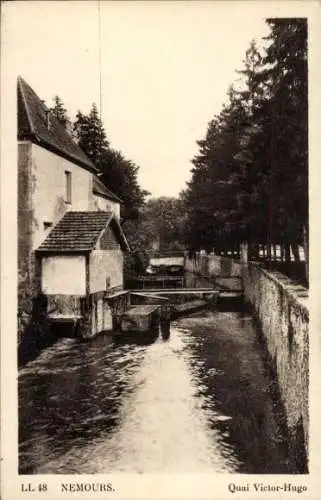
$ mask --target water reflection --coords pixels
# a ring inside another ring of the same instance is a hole
[[[69,339],[62,339],[21,370],[19,380],[20,426],[19,430],[20,452],[20,473],[105,473],[109,471],[142,472],[286,472],[286,456],[269,389],[269,382],[255,337],[251,318],[232,313],[204,313],[179,321],[172,325],[169,339],[163,339],[161,335],[116,337],[100,336],[90,343],[82,343]]]

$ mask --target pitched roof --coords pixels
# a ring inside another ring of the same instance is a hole
[[[110,199],[119,203],[123,203],[123,201],[114,193],[106,187],[103,183],[97,176],[93,176],[93,193],[97,194],[104,197],[108,199]]]
[[[99,237],[104,229],[110,225],[112,226],[123,250],[130,250],[127,240],[118,221],[112,212],[78,212],[68,211],[51,231],[45,240],[37,250],[41,252],[66,253],[81,252],[85,253],[93,250]]]
[[[20,77],[18,77],[18,140],[29,140],[91,171],[97,172],[97,168],[76,143],[56,117],[51,113],[49,117],[49,128],[47,124],[47,118],[49,110],[30,86]]]

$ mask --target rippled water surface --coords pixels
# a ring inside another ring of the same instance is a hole
[[[130,336],[121,340],[103,334],[89,343],[81,343],[74,339],[62,339],[20,370],[19,381],[19,457],[20,473],[62,473],[151,472],[214,472],[281,473],[288,472],[284,438],[278,425],[277,408],[271,397],[271,382],[263,364],[261,348],[257,342],[251,317],[237,313],[205,312],[172,323],[169,339]]]

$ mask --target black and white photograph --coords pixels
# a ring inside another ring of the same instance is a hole
[[[318,200],[310,195],[317,191],[316,154],[312,149],[311,48],[318,39],[311,28],[313,16],[320,14],[314,2],[118,1],[28,1],[2,2],[2,90],[6,120],[1,133],[9,135],[11,162],[5,161],[1,208],[5,213],[2,234],[9,261],[2,260],[2,295],[7,295],[6,321],[11,321],[10,333],[2,320],[2,476],[4,500],[27,498],[253,498],[320,498],[315,478],[318,434],[310,431],[318,413],[315,360],[319,335],[311,331],[318,323],[309,290],[318,290],[313,278],[317,246],[311,235],[311,210]],[[171,478],[181,477],[181,488],[171,489]],[[205,492],[206,479],[213,485]],[[143,481],[135,493],[135,481]]]

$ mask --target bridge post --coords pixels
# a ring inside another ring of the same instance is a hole
[[[241,242],[241,262],[246,263],[248,262],[248,244],[247,242],[243,242],[242,244]]]

